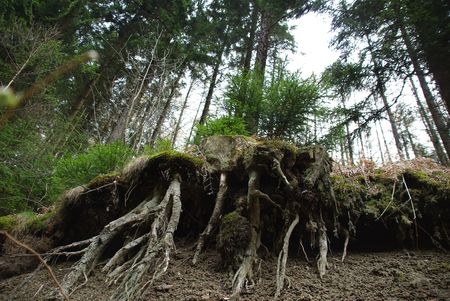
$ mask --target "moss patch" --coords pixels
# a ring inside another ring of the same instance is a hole
[[[0,230],[11,231],[17,224],[18,223],[16,215],[8,215],[4,216],[1,216],[0,219]]]
[[[163,164],[172,167],[181,168],[185,169],[186,168],[197,169],[201,167],[204,162],[201,158],[193,156],[188,154],[171,150],[169,151],[165,151],[149,156],[148,165],[159,164]]]
[[[4,230],[9,231],[16,230],[20,232],[27,233],[34,233],[41,232],[46,230],[48,225],[47,223],[52,216],[54,216],[54,212],[52,211],[43,214],[39,214],[32,212],[24,212],[17,214],[9,215],[0,217],[0,230]]]

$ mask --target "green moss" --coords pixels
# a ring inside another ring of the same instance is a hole
[[[31,216],[24,222],[23,226],[26,232],[30,232],[33,233],[43,231],[47,229],[47,223],[50,218],[54,216],[55,213],[53,211],[42,214],[34,214]]]
[[[188,154],[171,150],[169,151],[165,151],[149,156],[149,164],[156,162],[165,162],[169,164],[182,165],[186,165],[187,167],[198,168],[202,166],[204,162],[201,158],[193,156]]]
[[[16,226],[18,222],[17,219],[16,215],[8,215],[4,216],[1,216],[0,219],[0,230],[10,231],[11,230]]]
[[[101,174],[97,176],[88,183],[87,186],[90,189],[100,187],[107,184],[111,183],[118,178],[119,174],[118,172],[110,172],[112,173],[105,174]]]
[[[284,152],[295,156],[298,152],[298,148],[294,145],[286,141],[282,140],[263,140],[258,144],[266,146],[269,148],[284,151]]]
[[[31,233],[35,233],[40,231],[44,231],[47,227],[47,221],[54,215],[53,211],[42,214],[37,214],[33,212],[27,211],[16,214],[4,216],[0,217],[0,230],[4,230],[8,231],[15,230],[22,232]]]

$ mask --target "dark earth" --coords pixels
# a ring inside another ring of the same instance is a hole
[[[290,284],[281,295],[280,300],[350,300],[450,300],[450,255],[441,251],[429,250],[400,250],[387,252],[369,253],[354,252],[350,251],[343,264],[340,260],[341,253],[331,252],[329,259],[329,267],[327,273],[322,280],[319,278],[314,257],[310,255],[310,264],[302,256],[290,255],[287,266],[287,274]],[[194,268],[191,264],[194,244],[177,241],[177,254],[173,259],[166,274],[153,286],[148,289],[142,300],[226,300],[229,295],[232,274],[220,269],[220,255],[214,250],[208,250],[202,255],[201,260]],[[4,280],[0,284],[0,300],[47,300],[50,292],[57,290],[47,271],[43,267],[33,272]],[[272,300],[275,290],[276,258],[268,258],[260,262],[260,274],[255,278],[259,281],[256,286],[245,291],[242,296],[242,300]],[[108,300],[113,289],[106,284],[102,272],[98,269],[89,278],[86,284],[78,289],[70,296],[70,300],[78,301],[97,300]],[[62,262],[51,265],[58,280],[61,280],[71,267],[72,262]],[[0,258],[0,267],[12,258]]]

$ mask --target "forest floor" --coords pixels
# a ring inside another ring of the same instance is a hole
[[[288,261],[286,274],[289,278],[290,286],[283,291],[280,300],[430,300],[450,300],[450,255],[431,250],[409,251],[397,251],[373,253],[356,253],[350,251],[344,263],[340,262],[340,254],[333,252],[329,258],[329,270],[322,280],[319,278],[314,258],[310,258],[310,265],[302,257],[292,256]],[[226,300],[230,292],[231,274],[219,269],[220,256],[213,250],[209,250],[204,253],[199,263],[194,267],[190,263],[193,253],[193,245],[178,242],[177,256],[172,261],[166,274],[152,287],[148,289],[142,300]],[[45,269],[41,268],[33,272],[14,277],[0,282],[0,300],[44,300],[50,291],[56,287]],[[242,300],[272,300],[275,290],[276,258],[269,258],[260,263],[259,283],[242,295]],[[86,284],[72,294],[70,300],[76,301],[97,300],[108,300],[114,288],[106,286],[104,273],[96,269]],[[70,270],[71,262],[53,264],[53,270],[59,281]]]

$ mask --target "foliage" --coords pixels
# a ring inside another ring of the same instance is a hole
[[[66,189],[84,184],[86,184],[99,174],[106,174],[121,169],[125,164],[133,155],[133,151],[128,147],[120,143],[115,143],[111,144],[99,144],[89,147],[85,153],[69,155],[57,161],[55,165],[55,169],[52,178],[52,195],[55,199]]]
[[[229,116],[234,116],[238,118],[242,118],[245,120],[247,129],[251,132],[257,124],[261,109],[261,105],[264,92],[262,88],[261,78],[257,71],[241,71],[237,74],[230,77],[224,96],[224,106]]]
[[[265,90],[263,101],[261,107],[261,113],[259,130],[265,137],[285,139],[295,142],[306,143],[305,137],[311,136],[311,121],[318,112],[319,87],[316,81],[313,77],[306,79],[301,79],[298,73],[291,74],[286,72],[268,86]]]
[[[244,122],[241,118],[235,117],[225,116],[217,119],[213,119],[207,120],[206,124],[204,125],[197,124],[197,132],[193,142],[198,145],[205,137],[216,135],[248,135]]]
[[[173,149],[172,145],[172,141],[169,139],[164,139],[158,138],[160,139],[157,139],[154,146],[153,147],[148,145],[144,147],[144,153],[147,155],[153,155],[161,152],[168,151],[172,150]]]

